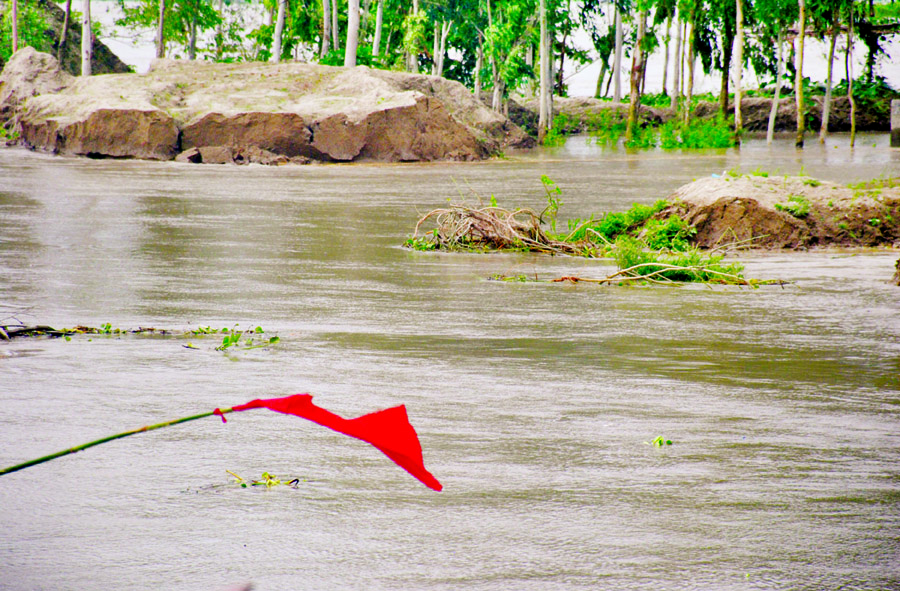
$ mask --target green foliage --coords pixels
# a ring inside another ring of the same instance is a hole
[[[656,219],[651,219],[646,222],[641,233],[642,238],[649,248],[655,250],[687,251],[691,247],[690,241],[696,233],[696,229],[678,216],[673,214],[664,220]]]
[[[804,218],[809,214],[810,208],[810,202],[805,197],[798,195],[789,195],[787,204],[776,203],[774,207],[779,211],[784,211],[798,218]]]
[[[41,52],[52,52],[53,48],[52,32],[41,10],[36,3],[19,1],[18,28],[19,48],[30,46]],[[0,18],[0,66],[11,58],[12,48],[12,34],[11,11],[9,11]]]
[[[198,33],[215,28],[223,19],[207,0],[166,0],[164,34],[167,44],[174,43],[180,46],[186,56],[190,51],[191,28],[195,26]],[[149,29],[156,30],[159,13],[159,0],[140,0],[136,5],[124,0],[116,0],[124,15],[115,21],[116,25],[137,31]]]
[[[542,213],[540,217],[542,222],[545,213],[547,215],[552,233],[556,233],[557,215],[562,202],[558,195],[561,195],[562,191],[547,175],[541,175],[541,182],[546,194],[548,201],[548,205]]]
[[[659,142],[661,147],[666,150],[681,149],[729,148],[735,145],[733,126],[720,115],[712,119],[693,119],[686,125],[676,119],[671,120],[663,125],[659,131]]]
[[[268,472],[263,472],[260,478],[248,481],[230,470],[225,471],[236,479],[236,483],[243,488],[252,487],[260,487],[271,488],[284,485],[293,488],[298,488],[301,481],[298,477],[287,481],[283,481],[275,475]]]
[[[682,252],[653,251],[642,240],[628,235],[621,235],[616,241],[612,253],[619,270],[631,270],[650,279],[686,282],[731,283],[736,279],[742,279],[743,266],[738,263],[722,264],[723,256],[703,254],[698,248],[690,248]]]

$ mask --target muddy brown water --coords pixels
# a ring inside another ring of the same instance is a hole
[[[761,288],[632,288],[488,282],[491,273],[606,275],[612,263],[560,257],[415,253],[400,247],[419,214],[472,191],[510,206],[543,207],[542,173],[562,187],[562,218],[653,202],[687,180],[731,169],[800,172],[841,183],[900,172],[900,155],[882,135],[866,136],[852,152],[844,135],[798,153],[790,143],[747,142],[741,151],[631,154],[602,150],[577,137],[561,148],[479,164],[229,167],[57,158],[16,150],[0,150],[0,312],[27,322],[171,328],[261,326],[282,341],[270,349],[218,352],[214,337],[92,336],[0,342],[0,465],[5,466],[127,429],[263,397],[310,391],[324,407],[349,417],[403,402],[420,435],[427,466],[446,486],[442,494],[429,491],[370,447],[293,417],[255,410],[222,422],[213,418],[124,439],[0,478],[0,589],[212,590],[250,580],[260,589],[898,589],[900,584],[900,289],[889,285],[897,250],[750,253],[740,256],[750,276],[790,280],[789,286]],[[226,470],[254,479],[264,471],[304,480],[298,488],[244,489],[234,485]],[[646,444],[659,435],[674,442],[663,449]]]

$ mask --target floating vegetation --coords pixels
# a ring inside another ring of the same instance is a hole
[[[644,442],[645,444],[657,447],[669,446],[673,444],[671,440],[663,438],[662,436],[658,436],[650,442]]]
[[[226,327],[220,329],[204,326],[184,331],[177,331],[147,327],[132,329],[113,328],[110,323],[104,323],[99,327],[79,326],[58,329],[47,325],[27,325],[18,323],[0,325],[0,340],[9,340],[16,337],[37,337],[42,336],[60,338],[70,341],[76,335],[122,336],[129,335],[149,335],[203,338],[210,335],[223,336],[222,343],[214,349],[218,351],[224,351],[232,348],[245,350],[272,346],[280,343],[280,336],[268,336],[263,328],[258,326],[245,330],[239,329],[237,323],[230,328]],[[189,349],[201,349],[190,342],[182,346]]]
[[[236,483],[243,488],[252,487],[264,487],[268,489],[278,486],[288,486],[295,489],[298,488],[301,481],[298,477],[290,480],[283,481],[276,476],[268,472],[263,472],[259,480],[247,480],[233,472],[229,470],[225,471],[236,479]]]

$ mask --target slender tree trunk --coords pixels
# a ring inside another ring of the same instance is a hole
[[[856,126],[856,105],[853,93],[852,58],[853,38],[855,21],[853,13],[853,9],[851,4],[848,22],[848,38],[845,59],[845,65],[847,73],[848,87],[848,96],[851,108],[851,123],[850,144],[851,148],[855,146]]]
[[[778,109],[785,66],[783,46],[784,44],[784,29],[779,27],[777,41],[778,46],[777,51],[777,75],[774,98],[771,104],[767,130],[767,144],[772,144],[774,137],[774,127]]]
[[[669,96],[667,87],[668,75],[668,71],[670,59],[670,50],[671,32],[672,16],[670,15],[667,19],[666,23],[665,38],[665,49],[663,73],[662,84],[662,93],[667,96]]]
[[[18,49],[19,40],[18,39],[18,0],[12,0],[11,12],[12,46],[12,53],[15,53]]]
[[[218,5],[218,12],[220,17],[220,21],[217,25],[216,36],[216,60],[221,61],[224,51],[224,25],[223,27],[224,19],[224,0],[219,0]]]
[[[331,11],[332,23],[331,27],[332,39],[332,46],[334,50],[340,50],[341,46],[340,41],[338,4],[339,0],[331,0]]]
[[[165,58],[165,37],[164,30],[165,18],[166,0],[159,0],[159,8],[156,39],[156,58]]]
[[[690,122],[692,111],[692,100],[694,81],[695,49],[693,23],[695,19],[692,12],[691,19],[691,23],[688,32],[688,42],[687,85],[684,109],[684,124],[686,125]]]
[[[64,17],[57,50],[57,61],[61,64],[63,60],[64,49],[68,36],[68,32],[71,9],[71,0],[66,0],[64,12]]]
[[[278,0],[277,15],[273,37],[271,62],[272,61],[277,63],[281,61],[282,49],[282,42],[285,20],[285,16],[287,0]]]
[[[474,95],[477,101],[481,101],[481,92],[482,88],[481,77],[481,73],[483,66],[484,57],[483,46],[483,39],[481,34],[479,31],[478,38],[478,43],[476,57],[474,89]]]
[[[738,143],[740,142],[740,135],[742,131],[742,80],[743,58],[744,33],[743,30],[743,0],[736,0],[736,42],[734,63],[735,79],[735,103],[734,108],[735,124],[735,136]]]
[[[539,5],[540,35],[540,46],[539,50],[540,58],[540,88],[538,134],[538,142],[542,144],[550,125],[550,114],[548,110],[548,102],[547,97],[550,92],[550,59],[548,26],[545,0],[540,0]]]
[[[197,29],[197,14],[196,9],[191,20],[189,40],[188,55],[188,60],[196,60]]]
[[[91,74],[93,35],[91,25],[90,0],[83,0],[82,23],[82,59],[81,76],[90,76]]]
[[[432,62],[431,75],[437,75],[438,59],[438,53],[440,50],[440,34],[441,24],[435,21],[433,29],[433,44],[432,52],[433,58]]]
[[[598,77],[597,84],[595,92],[595,98],[600,98],[606,94],[602,92],[603,90],[603,81],[605,80],[607,72],[609,71],[608,56],[607,59],[602,62],[600,73]]]
[[[676,109],[678,99],[680,95],[681,75],[681,71],[683,62],[682,49],[682,24],[678,19],[678,14],[676,11],[676,32],[675,61],[673,71],[673,91],[671,96],[670,109]]]
[[[621,12],[618,6],[616,6],[615,27],[615,53],[613,71],[614,89],[613,98],[613,102],[621,102],[622,97],[621,88],[621,75],[623,44],[623,26],[621,18]]]
[[[833,66],[837,35],[839,30],[839,13],[836,8],[833,12],[832,32],[830,42],[827,73],[826,90],[823,106],[822,117],[822,121],[819,136],[820,143],[824,143],[828,132],[828,128],[832,97],[833,73]]]
[[[380,55],[380,46],[383,24],[383,20],[384,0],[378,0],[376,11],[376,21],[372,52],[373,57]]]
[[[330,50],[331,34],[331,20],[330,16],[331,10],[331,4],[330,0],[322,0],[323,19],[322,36],[322,41],[320,53],[320,58],[324,57]]]
[[[722,60],[722,75],[720,88],[719,105],[719,112],[724,117],[727,112],[728,106],[728,94],[734,42],[734,31],[727,25],[724,32],[724,41],[722,51],[723,55]]]
[[[797,55],[795,89],[797,108],[797,133],[795,143],[796,147],[802,148],[804,144],[805,120],[805,100],[803,86],[803,69],[805,37],[805,0],[799,0],[799,16],[798,37],[799,43]]]
[[[640,103],[640,83],[643,67],[643,43],[645,30],[646,12],[642,10],[638,13],[637,34],[633,55],[630,83],[629,107],[625,138],[627,143],[632,143],[634,136],[634,130],[637,124],[637,115]]]
[[[438,56],[438,63],[437,76],[442,77],[444,68],[445,57],[447,49],[447,43],[450,31],[454,22],[450,21],[442,22],[441,33],[441,37]]]
[[[344,67],[355,67],[357,60],[358,41],[360,18],[360,7],[359,0],[349,0],[348,7],[347,41],[346,40]]]

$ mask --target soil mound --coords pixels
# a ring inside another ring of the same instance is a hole
[[[234,162],[341,161],[373,160],[389,161],[472,160],[486,157],[506,147],[529,145],[532,140],[508,119],[484,107],[459,83],[434,77],[372,70],[366,67],[342,68],[296,63],[268,64],[211,64],[187,61],[157,60],[146,75],[111,75],[68,80],[55,91],[45,84],[17,105],[17,123],[23,142],[29,147],[53,152],[97,156],[169,159],[184,151],[183,160],[194,162],[227,161],[230,152]],[[0,74],[0,88],[38,88],[38,82],[49,76],[53,57],[44,56],[30,69]]]
[[[742,242],[749,246],[761,248],[803,248],[827,246],[857,246],[900,245],[900,179],[879,179],[858,185],[844,186],[805,177],[787,177],[733,176],[726,175],[697,180],[676,190],[667,200],[673,205],[658,215],[664,218],[675,212],[696,228],[695,242],[699,247],[710,248],[734,242]]]

